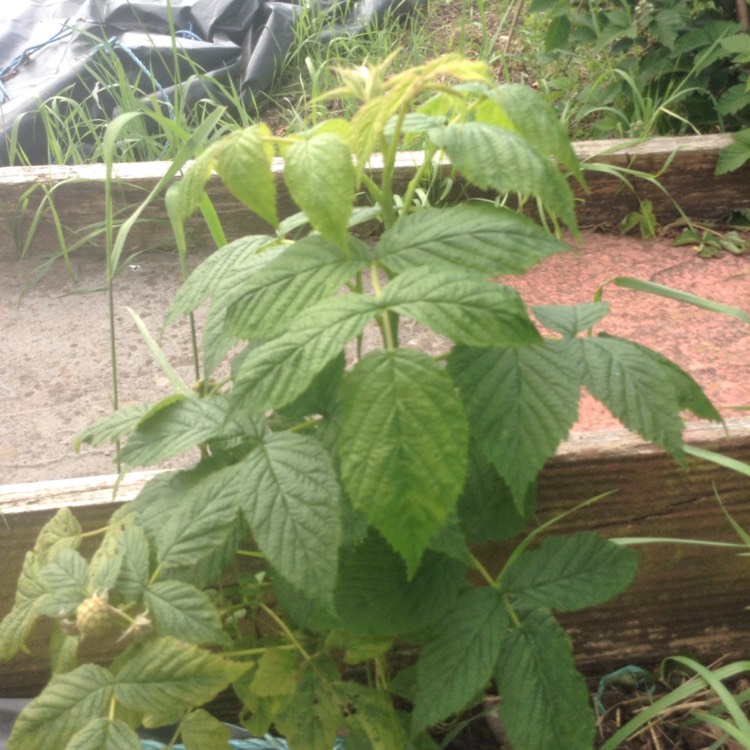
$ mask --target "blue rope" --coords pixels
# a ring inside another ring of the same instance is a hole
[[[188,24],[188,29],[184,30],[178,30],[174,33],[176,37],[185,38],[195,41],[204,41],[201,37],[193,31],[193,26],[190,21]]]
[[[45,41],[28,47],[6,65],[0,69],[0,106],[10,99],[7,89],[1,84],[15,75],[20,67],[36,52],[55,42],[68,37],[73,33],[73,28],[63,24],[60,30]]]
[[[228,746],[236,750],[289,750],[289,747],[285,740],[268,735],[263,738],[243,739],[232,739],[228,741]],[[168,746],[160,742],[152,740],[141,740],[142,750],[164,750]],[[333,750],[344,750],[345,747],[343,738],[339,738],[336,742]],[[184,745],[179,744],[171,746],[173,750],[185,750]]]
[[[162,94],[164,103],[168,112],[169,119],[174,119],[174,108],[166,92],[157,79],[133,51],[121,43],[115,36],[109,38],[106,44],[102,43],[97,45],[93,48],[92,53],[102,49],[107,55],[111,50],[118,49],[122,50],[151,81],[155,89]]]

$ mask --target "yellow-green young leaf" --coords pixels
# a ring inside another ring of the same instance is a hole
[[[9,660],[25,647],[25,642],[33,628],[38,616],[36,609],[37,603],[46,593],[40,577],[41,569],[37,556],[32,552],[27,552],[25,556],[22,570],[18,580],[14,604],[11,610],[0,623],[0,660]]]
[[[388,652],[393,645],[394,639],[388,636],[382,637],[357,634],[343,630],[333,630],[328,633],[325,641],[327,649],[340,649],[345,651],[343,660],[346,665],[356,665],[381,656]]]
[[[61,674],[72,671],[78,666],[78,648],[82,640],[82,636],[78,635],[73,636],[64,634],[59,628],[56,628],[51,635],[49,648],[50,664],[53,675]]]
[[[142,746],[139,737],[127,724],[120,720],[101,717],[91,721],[74,735],[66,746],[64,750],[141,750]]]
[[[46,523],[40,532],[33,549],[41,564],[49,563],[62,549],[77,549],[81,540],[81,526],[69,508],[61,508],[50,521]]]
[[[392,750],[405,747],[406,733],[389,694],[383,690],[378,690],[353,682],[345,682],[335,686],[346,704],[355,707],[346,718],[346,725],[348,732],[346,736],[346,750]]]
[[[311,128],[310,133],[315,134],[331,133],[337,136],[343,141],[348,143],[351,126],[350,120],[339,118],[331,118],[324,120]]]
[[[91,721],[104,716],[111,702],[114,679],[109,671],[98,665],[86,664],[70,672],[53,677],[40,695],[31,701],[23,710],[16,721],[8,745],[8,750],[37,750],[41,748],[65,748],[72,737]]]
[[[347,228],[355,197],[355,172],[349,147],[341,138],[331,133],[323,133],[297,142],[289,150],[286,156],[284,171],[284,178],[294,201],[308,216],[312,224],[321,234],[344,248],[346,247]]]
[[[341,424],[340,451],[342,481],[355,509],[360,511],[406,561],[409,575],[413,575],[431,538],[455,507],[464,482],[469,432],[464,412],[452,382],[443,368],[430,357],[415,350],[398,349],[369,353],[344,377],[340,393]]]
[[[520,627],[513,628],[504,640],[496,673],[501,695],[500,711],[506,733],[513,747],[529,750],[559,750],[563,748],[592,749],[595,733],[595,717],[590,704],[588,687],[576,669],[569,639],[552,615],[543,610],[533,610],[522,622]]]
[[[172,212],[171,218],[173,222],[184,223],[198,208],[204,193],[205,185],[215,168],[217,150],[223,143],[218,142],[209,147],[196,158],[187,170],[180,181],[170,186],[168,190],[168,203]]]
[[[298,686],[301,658],[298,652],[279,648],[267,648],[259,659],[258,668],[254,671],[252,681],[250,686],[253,693],[262,698],[290,695],[294,694]]]
[[[563,165],[580,180],[580,165],[566,132],[553,108],[545,98],[527,86],[519,84],[512,84],[493,87],[489,90],[489,96],[510,118],[517,131],[536,149],[543,155],[552,157]]]
[[[17,584],[13,608],[0,623],[0,660],[10,659],[25,647],[25,642],[32,630],[39,614],[37,607],[47,595],[49,589],[45,586],[42,574],[43,568],[57,557],[63,550],[74,550],[79,546],[81,538],[81,526],[68,508],[62,508],[44,525],[37,538],[33,551],[26,553]]]
[[[209,701],[241,675],[248,667],[190,644],[170,638],[158,638],[133,651],[116,676],[114,688],[116,699],[129,708],[143,713],[145,726],[158,726],[175,721],[185,711]]]
[[[226,137],[221,143],[216,162],[216,170],[232,194],[273,227],[278,227],[279,222],[276,204],[276,192],[275,177],[272,170],[272,161],[275,149],[269,139],[272,134],[266,123],[259,123],[236,132]]]
[[[379,97],[362,105],[352,117],[349,141],[352,152],[356,158],[356,171],[358,182],[364,171],[366,163],[376,149],[380,135],[376,128],[376,123],[378,122],[385,105],[384,97]]]
[[[304,748],[304,750],[332,750],[343,722],[343,718],[338,697],[330,684],[339,677],[335,664],[326,657],[319,657],[303,666],[297,691],[292,699],[286,701],[275,722],[277,727],[292,748]]]
[[[231,731],[227,725],[212,716],[206,711],[202,709],[189,712],[185,715],[180,723],[180,729],[181,741],[186,750],[227,750],[231,736]]]

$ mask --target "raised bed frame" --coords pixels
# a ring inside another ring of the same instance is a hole
[[[582,669],[600,675],[629,662],[651,666],[667,655],[686,652],[708,661],[722,656],[747,657],[750,614],[743,608],[750,604],[750,562],[730,549],[672,544],[644,546],[641,569],[634,585],[613,603],[564,618]],[[690,460],[688,468],[678,466],[671,457],[623,431],[586,434],[566,443],[544,469],[539,484],[540,516],[550,518],[593,496],[615,491],[600,503],[565,518],[556,529],[561,533],[591,528],[611,537],[654,536],[733,541],[732,531],[718,507],[717,492],[731,515],[750,530],[750,485],[747,478],[704,461]],[[633,189],[604,172],[587,172],[591,193],[580,196],[578,219],[583,226],[616,223],[648,197],[662,223],[680,216],[671,195],[689,217],[704,219],[725,217],[731,209],[750,207],[750,166],[716,179],[713,174],[718,151],[731,141],[725,136],[656,139],[639,145],[628,142],[589,142],[575,146],[580,158],[659,175],[660,186],[634,178]],[[24,553],[31,548],[42,525],[62,506],[71,506],[86,530],[104,526],[115,505],[133,498],[152,473],[134,473],[123,480],[114,498],[115,476],[108,476],[0,486],[0,618],[11,608]],[[102,220],[103,166],[0,169],[0,214],[16,234],[43,193],[33,186],[54,187],[55,206],[72,231]],[[698,423],[688,425],[686,440],[750,463],[750,418],[732,420],[726,428]],[[31,653],[0,666],[0,696],[33,696],[48,678],[48,666],[32,640]],[[163,174],[164,164],[118,165],[119,199],[121,207],[140,201]],[[217,182],[211,184],[212,198],[230,237],[261,230]],[[492,571],[503,554],[502,546],[488,545],[478,551]],[[406,181],[414,168],[414,156],[405,154],[398,173]],[[55,227],[43,220],[37,229],[40,242],[48,240]],[[156,204],[148,217],[166,225],[164,213]],[[194,245],[206,240],[197,224],[191,238]],[[24,194],[30,202],[23,212],[18,205]],[[135,244],[146,239],[136,231],[130,237]],[[279,171],[280,204],[284,207],[283,184]],[[148,230],[149,242],[155,237],[153,224]]]

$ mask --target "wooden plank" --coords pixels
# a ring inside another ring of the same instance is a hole
[[[584,226],[617,223],[638,205],[639,200],[650,199],[660,223],[667,222],[679,217],[675,199],[686,214],[696,219],[713,219],[726,217],[731,209],[750,207],[750,164],[721,177],[713,176],[719,151],[731,142],[729,134],[650,139],[641,143],[625,140],[590,141],[574,144],[577,154],[586,164],[611,165],[657,175],[660,187],[642,179],[631,178],[632,188],[610,174],[585,170],[590,190],[587,195],[576,185],[579,221]],[[28,234],[35,211],[50,193],[71,241],[104,219],[104,165],[64,166],[45,166],[0,168],[0,217],[17,247]],[[113,172],[117,181],[113,196],[116,209],[124,216],[148,194],[168,168],[163,161],[116,165]],[[265,224],[237,202],[215,175],[209,183],[208,190],[230,238],[269,230]],[[161,197],[144,214],[144,219],[132,232],[126,249],[132,250],[174,244]],[[50,211],[42,212],[31,249],[46,252],[58,245]],[[400,154],[395,173],[397,191],[402,190],[422,155],[408,152]],[[295,211],[283,181],[282,161],[277,159],[274,166],[281,215],[286,216]],[[187,231],[192,247],[210,246],[211,240],[202,222],[195,219]],[[447,160],[438,164],[438,176],[448,176],[452,167]],[[376,175],[381,168],[381,160],[376,155],[369,166]],[[457,195],[463,187],[458,178],[453,188]],[[9,242],[0,253],[16,252]]]
[[[672,458],[624,431],[583,434],[567,442],[543,470],[539,486],[539,514],[542,519],[553,517],[598,494],[614,491],[612,495],[594,506],[563,519],[556,529],[561,533],[595,529],[609,537],[660,536],[721,541],[737,541],[714,496],[714,486],[737,521],[750,530],[750,508],[747,478],[704,461],[690,460],[689,470],[679,467]],[[641,568],[633,587],[613,602],[562,618],[574,641],[580,667],[591,673],[604,673],[627,663],[655,664],[667,655],[685,651],[708,660],[724,655],[746,656],[750,614],[742,608],[750,604],[750,589],[746,585],[750,562],[735,551],[694,545],[643,545]],[[24,554],[32,545],[41,527],[61,506],[71,506],[86,530],[102,527],[117,504],[133,497],[154,472],[129,475],[120,486],[116,501],[111,495],[115,477],[98,477],[0,487],[0,503],[6,524],[0,523],[0,617],[10,609]],[[47,671],[39,634],[31,641],[32,653],[0,666],[0,696],[30,696],[45,682]],[[698,423],[687,426],[687,440],[750,463],[750,418],[730,421],[727,435],[721,427]],[[507,550],[500,545],[485,545],[477,551],[491,571],[498,571]]]

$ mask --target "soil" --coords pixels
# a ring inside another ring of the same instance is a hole
[[[70,447],[76,434],[112,408],[106,295],[103,289],[104,262],[90,253],[72,259],[78,280],[73,280],[61,263],[19,297],[40,263],[38,258],[19,262],[0,252],[0,418],[0,485],[114,473],[112,448],[85,449],[77,456]],[[727,253],[712,260],[701,259],[689,248],[672,247],[669,241],[648,241],[616,235],[587,232],[574,250],[548,259],[523,276],[505,280],[518,288],[528,305],[591,301],[602,284],[619,275],[628,275],[670,286],[747,309],[750,298],[750,258]],[[731,407],[750,404],[750,327],[734,318],[710,313],[687,305],[610,286],[604,289],[604,299],[611,303],[611,313],[598,328],[631,339],[664,353],[687,370],[728,418],[737,414]],[[170,393],[169,382],[154,361],[126,308],[136,310],[153,334],[158,336],[166,308],[181,279],[175,256],[167,253],[146,253],[130,259],[116,281],[117,348],[121,404],[157,399]],[[194,381],[187,328],[176,324],[160,338],[168,358],[188,383]],[[616,429],[621,425],[599,404],[585,394],[573,434]],[[415,324],[402,331],[402,343],[436,352],[444,349],[444,342]],[[191,257],[193,266],[206,254],[198,252]]]

